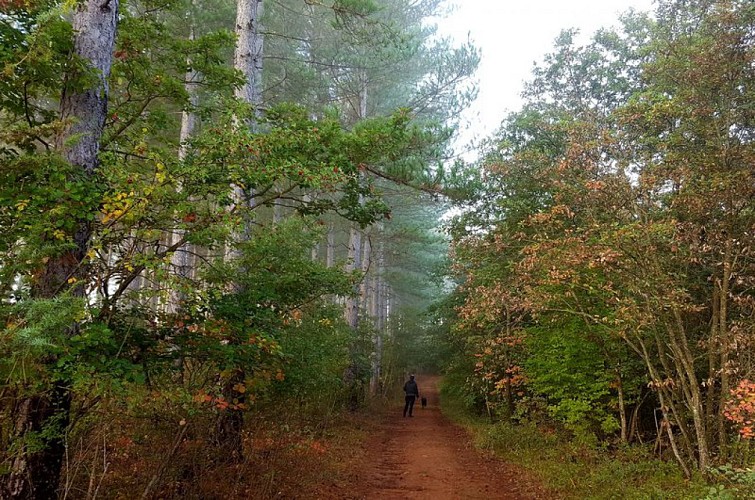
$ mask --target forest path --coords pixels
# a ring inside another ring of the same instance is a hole
[[[368,443],[368,457],[354,474],[355,481],[348,498],[373,499],[502,499],[506,500],[551,498],[538,484],[514,466],[491,457],[484,456],[475,450],[466,432],[452,423],[442,415],[439,405],[438,377],[418,376],[417,380],[421,394],[428,399],[428,407],[423,409],[417,400],[414,410],[414,418],[402,417],[401,408],[397,408],[385,418],[378,433]]]

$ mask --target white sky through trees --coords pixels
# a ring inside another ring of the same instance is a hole
[[[438,21],[440,34],[452,36],[460,41],[472,40],[482,53],[481,63],[476,76],[479,83],[479,94],[477,100],[468,111],[465,117],[467,130],[463,131],[459,142],[466,147],[472,140],[479,140],[494,132],[508,111],[514,111],[520,108],[522,102],[520,96],[525,81],[529,79],[534,62],[540,62],[545,54],[552,50],[554,40],[562,29],[577,28],[586,41],[598,29],[617,25],[619,16],[630,9],[649,12],[653,7],[653,0],[451,0],[456,7],[447,17]],[[457,152],[461,153],[462,146],[457,146]]]

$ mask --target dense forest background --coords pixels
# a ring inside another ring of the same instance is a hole
[[[0,498],[217,495],[261,486],[250,455],[263,456],[278,444],[316,461],[336,419],[390,398],[407,371],[444,371],[446,393],[468,411],[506,426],[559,435],[584,451],[645,450],[642,460],[670,461],[687,477],[726,482],[717,495],[752,494],[755,403],[753,232],[755,228],[755,3],[743,0],[661,0],[654,13],[629,12],[616,29],[602,30],[583,43],[574,31],[564,31],[525,84],[523,108],[505,117],[474,163],[460,161],[451,147],[461,113],[475,97],[474,73],[480,57],[473,43],[458,44],[437,34],[433,21],[449,12],[443,0],[278,0],[274,2],[185,0],[0,0],[0,378]]]

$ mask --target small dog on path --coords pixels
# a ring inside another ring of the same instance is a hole
[[[421,406],[422,408],[426,408],[427,406],[427,398],[423,396],[422,398],[421,396]]]

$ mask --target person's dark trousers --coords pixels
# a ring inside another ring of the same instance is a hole
[[[415,401],[416,397],[413,395],[409,395],[405,396],[405,408],[404,406],[403,416],[406,417],[408,410],[408,413],[410,417],[412,416],[413,408]]]

